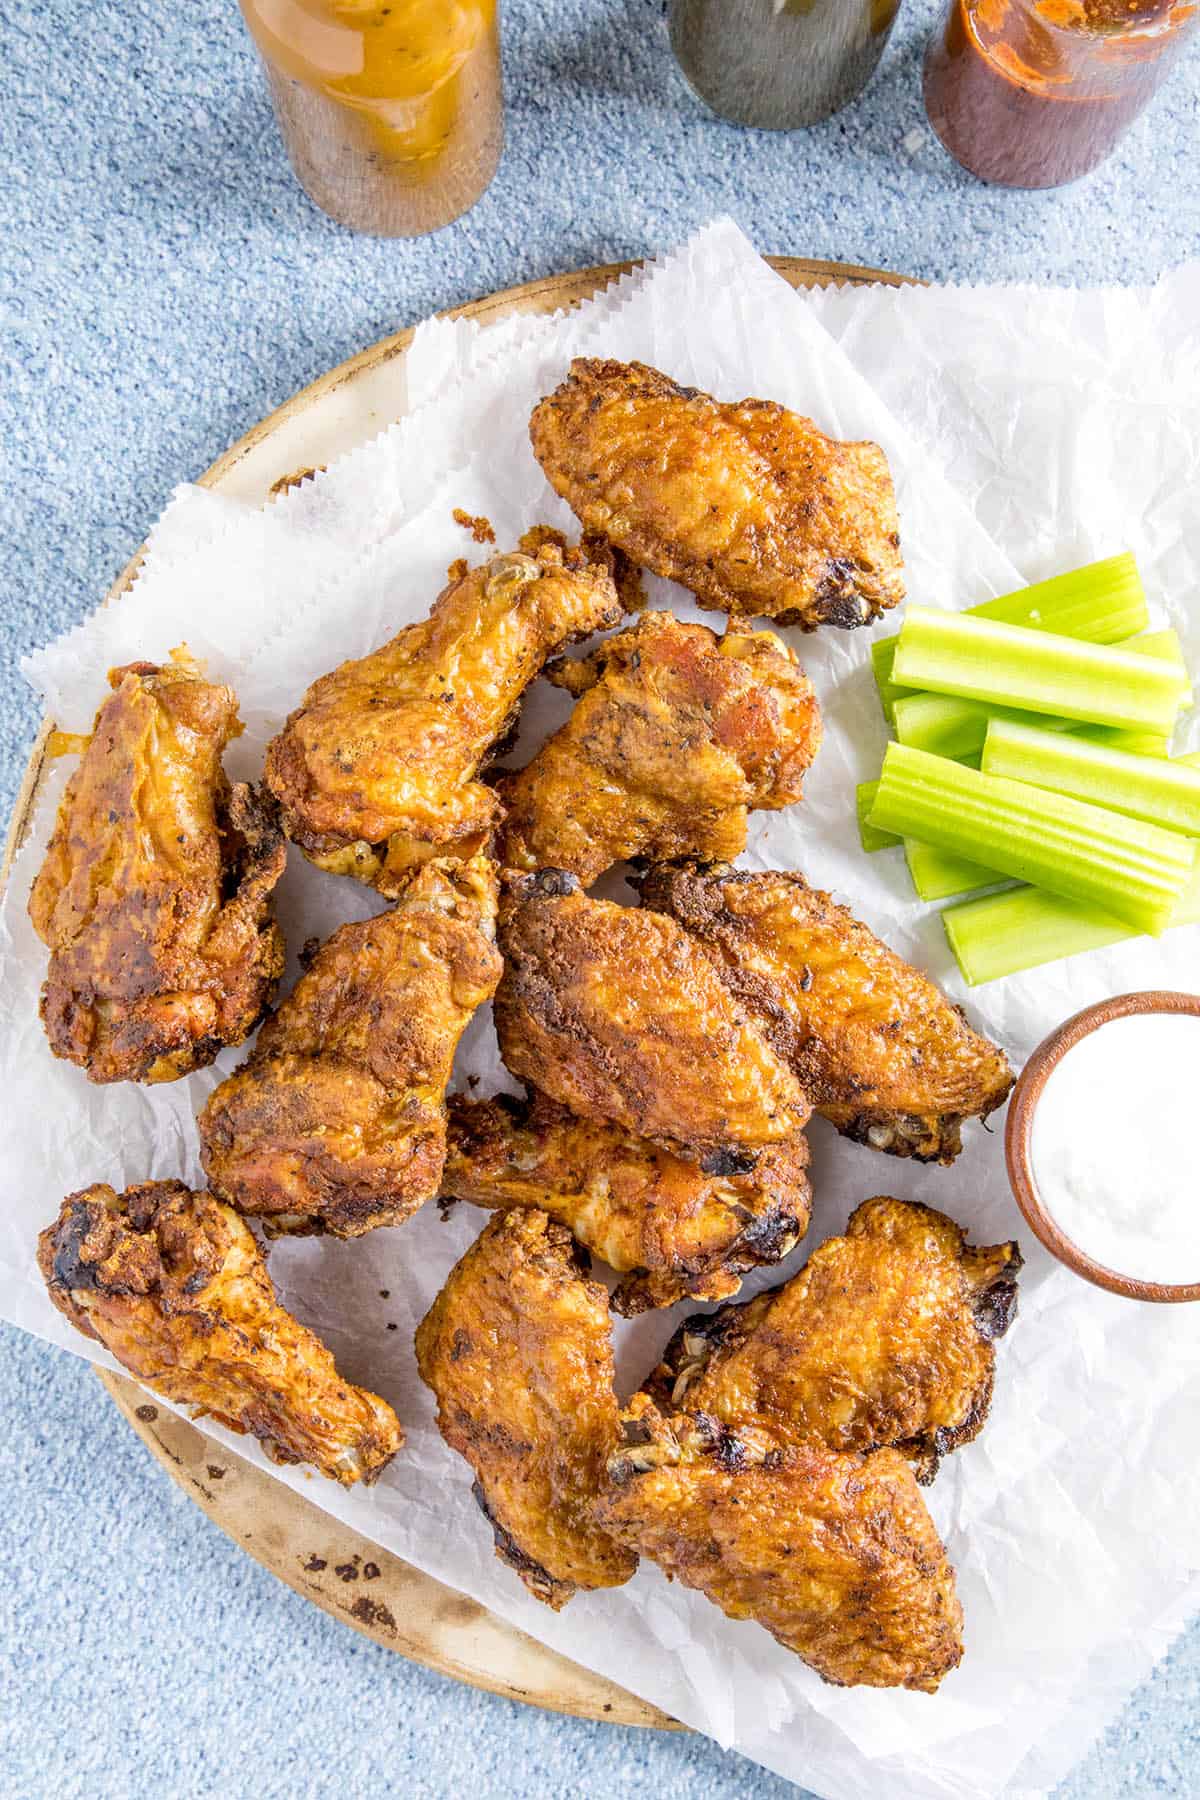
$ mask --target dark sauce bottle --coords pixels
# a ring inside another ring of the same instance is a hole
[[[1014,187],[1046,188],[1072,181],[1098,167],[1148,102],[1192,34],[1200,8],[1193,0],[947,0],[946,15],[927,48],[924,71],[925,104],[933,127],[950,154],[982,180]]]

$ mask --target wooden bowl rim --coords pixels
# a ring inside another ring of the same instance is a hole
[[[1062,1229],[1042,1201],[1033,1173],[1031,1144],[1034,1115],[1048,1079],[1064,1056],[1082,1040],[1115,1019],[1154,1013],[1200,1016],[1200,995],[1177,990],[1141,990],[1110,997],[1081,1010],[1047,1035],[1027,1062],[1014,1088],[1006,1122],[1005,1152],[1010,1185],[1023,1216],[1039,1241],[1060,1263],[1085,1280],[1125,1298],[1152,1303],[1180,1303],[1200,1300],[1200,1281],[1172,1285],[1125,1275],[1087,1255]]]

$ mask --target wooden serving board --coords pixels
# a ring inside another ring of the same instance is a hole
[[[385,1647],[471,1685],[558,1712],[621,1724],[680,1730],[676,1721],[626,1691],[569,1661],[488,1612],[483,1606],[400,1560],[204,1435],[131,1380],[97,1368],[96,1374],[125,1418],[168,1474],[229,1537],[297,1592]],[[404,358],[413,336],[411,328],[383,340],[328,372],[258,424],[198,478],[200,484],[246,502],[261,503],[288,475],[325,464],[369,438],[407,410]],[[614,264],[543,279],[458,307],[446,316],[491,321],[513,314],[542,314],[578,304],[634,265]],[[771,265],[796,288],[880,282],[900,286],[907,278],[869,268],[791,258],[770,258]],[[45,721],[31,753],[9,831],[1,881],[20,843],[40,782],[52,721]],[[141,560],[139,552],[115,584],[108,599],[127,589]]]

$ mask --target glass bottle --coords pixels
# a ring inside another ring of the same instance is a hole
[[[930,121],[943,144],[969,171],[986,181],[1022,188],[1046,188],[1072,181],[1098,166],[1150,99],[1179,54],[1197,19],[1196,0],[946,0],[946,12],[928,47],[924,67],[924,94]]]
[[[243,14],[263,61],[279,125],[296,176],[316,205],[348,228],[382,236],[416,236],[436,229],[464,213],[487,187],[499,162],[503,129],[497,0],[241,0]]]
[[[852,100],[870,80],[889,36],[901,0],[669,0],[669,27],[672,50],[689,85],[716,113],[738,124],[776,129],[791,129],[815,124]]]

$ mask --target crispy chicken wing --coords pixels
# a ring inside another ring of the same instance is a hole
[[[549,677],[580,698],[567,723],[548,740],[526,768],[496,784],[506,812],[496,852],[504,865],[529,871],[545,867],[568,869],[588,887],[612,864],[630,858],[734,858],[745,848],[748,810],[783,808],[800,798],[802,779],[820,741],[820,714],[811,685],[789,650],[770,633],[729,632],[722,640],[704,626],[684,623],[665,612],[651,612],[582,661],[562,661]]]
[[[815,1108],[845,1136],[893,1155],[950,1164],[961,1149],[961,1124],[966,1117],[986,1117],[1006,1101],[1014,1076],[1003,1051],[971,1029],[964,1016],[926,977],[901,959],[844,908],[791,872],[741,873],[720,867],[679,866],[652,870],[640,887],[646,904],[675,918],[706,947],[724,980],[804,1086]]]
[[[579,1118],[536,1091],[528,1102],[501,1096],[483,1102],[451,1097],[449,1142],[442,1195],[491,1208],[540,1207],[569,1228],[579,1242],[625,1276],[611,1299],[616,1312],[629,1316],[685,1298],[712,1300],[735,1294],[747,1269],[776,1262],[789,1252],[807,1227],[810,1209],[807,1144],[801,1133],[763,1151],[750,1171],[735,1157],[714,1157],[706,1171],[608,1122]]]
[[[817,1446],[780,1444],[753,1426],[731,1430],[700,1414],[663,1419],[646,1394],[635,1396],[622,1420],[625,1445],[612,1456],[597,1517],[622,1543],[656,1561],[665,1573],[702,1592],[732,1619],[757,1621],[831,1683],[934,1691],[962,1656],[962,1617],[951,1566],[906,1462],[890,1449],[862,1457]]]
[[[664,1410],[688,1409],[732,1426],[758,1424],[779,1437],[858,1453],[893,1445],[916,1464],[917,1480],[932,1480],[939,1458],[978,1435],[990,1405],[995,1362],[993,1344],[1015,1317],[1020,1253],[1015,1243],[970,1248],[960,1227],[928,1206],[882,1197],[858,1206],[843,1235],[826,1240],[794,1279],[747,1302],[688,1320],[678,1330],[646,1389]]]
[[[212,1190],[244,1212],[258,1216],[268,1231],[328,1232],[345,1237],[401,1222],[438,1191],[446,1144],[445,1090],[457,1044],[475,1009],[492,996],[502,969],[494,942],[497,889],[495,865],[478,856],[468,863],[429,862],[412,873],[395,908],[365,922],[343,924],[321,948],[289,997],[262,1029],[248,1060],[214,1091],[199,1119],[202,1159]]]
[[[475,1497],[494,1530],[496,1554],[520,1576],[531,1593],[557,1611],[578,1590],[621,1585],[631,1577],[637,1560],[594,1523],[593,1510],[608,1458],[619,1438],[607,1296],[603,1287],[584,1278],[570,1233],[538,1210],[519,1210],[497,1214],[458,1263],[415,1335],[419,1371],[438,1399],[438,1424],[446,1440],[476,1472]]]
[[[701,946],[668,917],[585,897],[573,875],[551,870],[535,875],[504,875],[499,938],[506,968],[496,995],[495,1016],[502,1054],[509,1069],[583,1118],[608,1119],[695,1162],[723,1152],[753,1153],[794,1136],[811,1114],[799,1083],[719,977]]]
[[[52,1052],[82,1067],[93,1082],[171,1080],[211,1063],[223,1046],[242,1042],[257,1024],[283,968],[283,943],[272,915],[272,892],[283,871],[286,848],[271,809],[251,787],[229,784],[220,763],[226,743],[240,731],[234,691],[203,679],[196,664],[181,652],[168,665],[138,664],[109,672],[113,692],[97,714],[93,731],[60,805],[56,827],[29,899],[31,922],[52,953],[40,1009]]]
[[[379,1397],[342,1379],[326,1346],[279,1304],[259,1247],[242,1219],[206,1192],[193,1192],[176,1181],[151,1181],[117,1193],[99,1183],[64,1200],[58,1219],[39,1236],[39,1265],[54,1304],[84,1335],[99,1341],[139,1380],[171,1400],[210,1415],[236,1432],[253,1434],[277,1463],[307,1463],[343,1485],[374,1481],[405,1440],[392,1408]]]
[[[550,654],[619,620],[620,607],[609,567],[547,542],[535,554],[503,554],[452,582],[437,599],[429,619],[407,628],[369,656],[347,663],[314,683],[267,751],[265,779],[280,801],[287,831],[317,866],[356,877],[392,897],[409,867],[430,857],[471,856],[484,847],[499,812],[495,794],[475,777],[512,727],[519,697]]]
[[[644,364],[576,358],[564,383],[536,407],[529,425],[534,452],[553,488],[572,508],[587,531],[602,534],[635,562],[692,590],[701,604],[740,617],[768,616],[786,625],[858,627],[904,598],[895,496],[886,457],[874,442],[842,442],[823,435],[811,421],[770,402],[751,399],[724,405],[698,390],[684,388]]]

